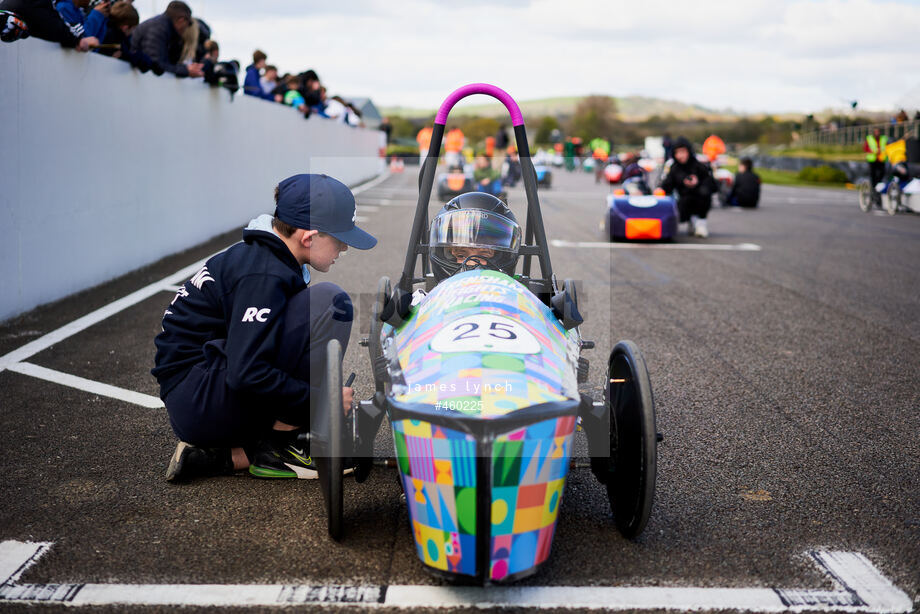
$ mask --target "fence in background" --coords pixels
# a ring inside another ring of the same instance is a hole
[[[882,134],[888,136],[889,141],[912,136],[920,139],[920,121],[914,120],[900,123],[883,123],[867,125],[842,127],[838,128],[826,127],[819,131],[803,134],[798,141],[793,144],[797,147],[832,146],[854,146],[861,145],[865,140],[867,135],[871,133],[875,128],[879,128]]]

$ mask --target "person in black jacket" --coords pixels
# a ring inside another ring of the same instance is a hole
[[[674,161],[660,185],[668,194],[677,190],[679,198],[677,202],[680,222],[690,222],[690,234],[703,238],[708,237],[708,228],[706,219],[711,205],[714,181],[709,167],[695,157],[691,143],[684,137],[678,137],[674,143],[673,150]]]
[[[752,208],[758,205],[760,193],[760,186],[761,182],[759,176],[752,172],[753,163],[750,158],[746,157],[739,160],[738,172],[735,176],[732,188],[728,198],[728,203],[734,206],[748,207]]]
[[[184,43],[183,34],[192,22],[191,9],[184,2],[173,0],[167,6],[165,12],[139,24],[131,36],[131,49],[133,53],[141,53],[149,57],[157,65],[179,77],[202,77],[204,73],[201,63],[181,64],[180,59]]]
[[[85,36],[82,23],[67,23],[54,7],[52,0],[0,0],[0,41],[11,42],[31,36],[85,52],[99,45],[99,40],[95,37]]]
[[[352,300],[339,286],[326,282],[309,286],[309,267],[326,273],[348,246],[370,250],[377,239],[355,226],[355,198],[343,183],[324,175],[296,175],[283,180],[275,191],[276,208],[274,216],[264,215],[252,221],[243,233],[243,241],[210,259],[179,290],[163,316],[161,333],[156,337],[155,375],[175,434],[180,440],[167,468],[167,481],[181,481],[193,477],[226,474],[245,468],[255,477],[315,479],[316,470],[299,434],[310,431],[310,403],[318,398],[322,379],[312,375],[325,373],[325,345],[335,337],[346,349],[353,317]],[[344,409],[351,406],[353,389],[343,387]]]

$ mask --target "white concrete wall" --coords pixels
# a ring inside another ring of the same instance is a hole
[[[352,186],[376,175],[385,168],[377,152],[384,144],[383,132],[352,128],[321,118],[304,119],[293,109],[238,94],[231,103],[228,91],[187,79],[139,73],[123,62],[93,54],[81,54],[41,40],[30,39],[12,44],[0,44],[0,320],[111,279],[246,223],[258,214],[273,212],[273,188],[283,177],[302,172],[324,172]]]

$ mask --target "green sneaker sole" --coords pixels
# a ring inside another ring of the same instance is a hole
[[[296,473],[292,471],[277,470],[269,468],[252,466],[249,467],[249,473],[255,477],[264,478],[296,478],[298,477]]]

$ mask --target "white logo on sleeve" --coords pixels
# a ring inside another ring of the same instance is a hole
[[[200,290],[205,282],[212,282],[215,280],[211,276],[206,266],[204,266],[189,280],[193,285]]]
[[[267,317],[271,310],[272,309],[266,308],[248,307],[245,312],[242,318],[242,322],[251,322],[255,321],[262,322],[267,322]]]

